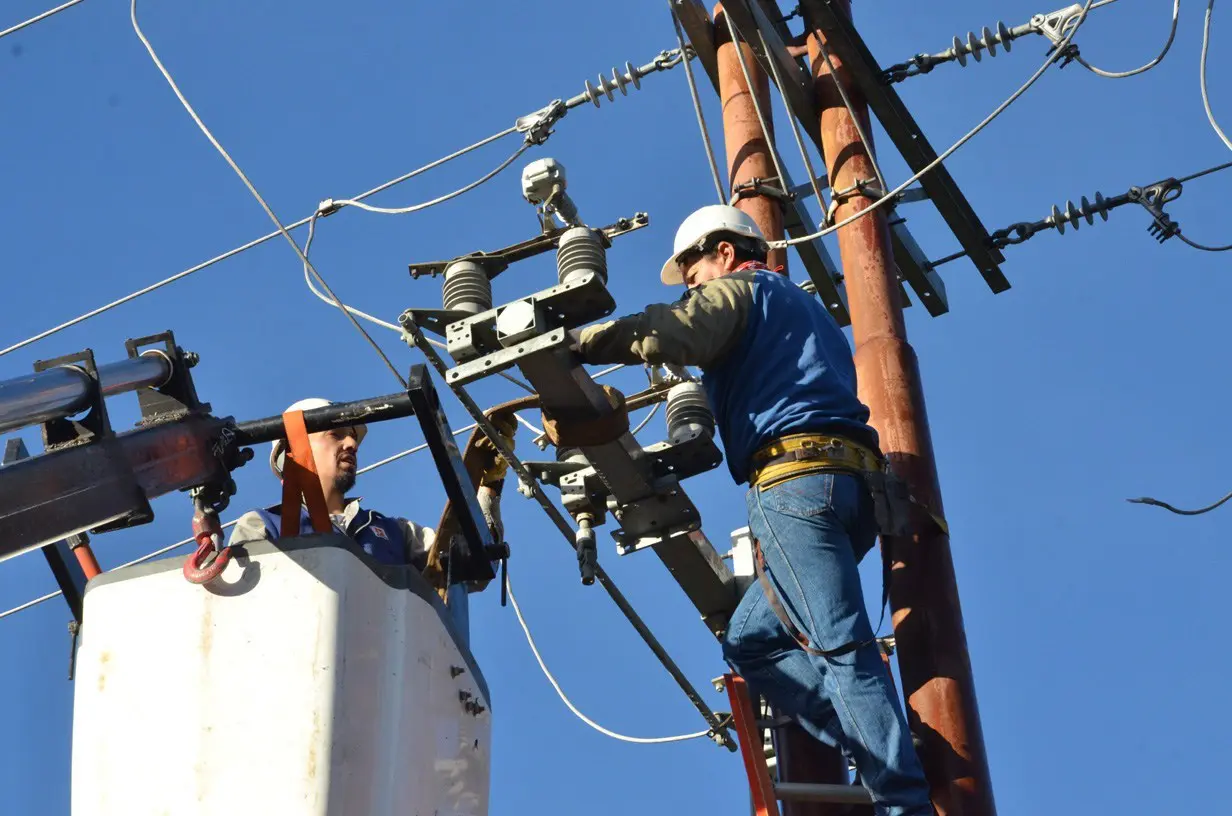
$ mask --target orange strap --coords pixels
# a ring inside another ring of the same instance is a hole
[[[755,816],[780,816],[775,785],[770,777],[762,743],[761,730],[757,727],[756,718],[746,682],[738,675],[728,673],[722,676],[731,706],[733,725],[736,731],[751,791]]]
[[[319,479],[302,411],[289,411],[282,415],[287,436],[288,448],[283,467],[283,488],[280,537],[293,537],[299,535],[301,499],[306,504],[314,532],[328,532],[332,527],[329,514]]]

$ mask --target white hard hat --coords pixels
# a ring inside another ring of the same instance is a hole
[[[324,407],[334,404],[330,401],[322,398],[313,397],[300,400],[287,407],[283,413],[294,411],[306,411]],[[275,475],[282,479],[280,461],[285,451],[286,441],[279,439],[273,443],[270,455],[270,466]],[[355,433],[357,445],[362,442],[367,432],[366,424],[356,423],[353,427]]]
[[[676,264],[677,257],[684,251],[701,244],[704,239],[717,232],[724,231],[746,236],[765,243],[764,235],[753,218],[734,206],[717,204],[702,207],[691,214],[683,221],[676,233],[672,255],[663,266],[660,280],[667,285],[683,284],[683,278]]]

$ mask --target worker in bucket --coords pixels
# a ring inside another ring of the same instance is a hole
[[[857,565],[877,541],[879,516],[865,475],[881,469],[878,434],[868,424],[869,410],[856,396],[856,373],[847,337],[819,301],[765,265],[768,246],[754,219],[733,206],[710,205],[691,213],[676,233],[673,254],[661,268],[662,283],[688,287],[678,301],[574,332],[575,350],[587,364],[671,364],[700,367],[733,480],[749,484],[746,500],[759,576],[739,602],[722,640],[724,659],[779,712],[790,716],[817,739],[842,748],[855,762],[861,783],[870,792],[877,814],[904,816],[934,815],[927,782],[891,678],[885,666],[865,607]]]
[[[309,434],[308,438],[324,498],[335,530],[352,538],[365,553],[383,565],[411,565],[423,571],[435,531],[407,519],[387,516],[361,505],[361,499],[347,497],[357,480],[359,463],[358,452],[367,431],[366,424],[358,424]],[[241,545],[256,540],[275,541],[280,535],[281,508],[281,504],[247,512],[238,519],[227,546]],[[480,485],[477,494],[478,503],[495,540],[503,541],[503,527],[500,515],[500,494],[490,486]],[[272,470],[281,481],[286,453],[286,440],[275,440],[268,459]],[[292,404],[285,411],[305,411],[331,405],[329,400],[309,397]],[[450,606],[464,618],[466,594],[461,585],[455,585],[450,591]],[[301,505],[300,534],[314,533],[307,508]],[[502,464],[493,447],[487,446],[493,461],[484,465],[485,471],[497,471]],[[512,444],[513,427],[502,423],[499,428],[507,434],[506,441]]]

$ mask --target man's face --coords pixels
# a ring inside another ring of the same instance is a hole
[[[322,488],[328,493],[332,489],[344,494],[354,486],[357,474],[357,454],[358,444],[353,428],[345,427],[327,431],[310,434],[309,439]]]
[[[683,253],[677,264],[684,282],[688,288],[692,289],[706,282],[727,275],[735,266],[735,249],[732,244],[725,241],[719,243],[710,254],[704,255],[695,250]]]

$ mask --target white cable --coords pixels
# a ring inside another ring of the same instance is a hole
[[[407,214],[419,211],[444,202],[470,191],[492,179],[520,157],[533,144],[525,141],[514,153],[493,170],[479,179],[459,189],[426,202],[402,208],[384,208],[366,204],[356,199],[346,199],[333,201],[334,205],[355,207],[370,212],[382,214]]]
[[[403,330],[400,326],[390,323],[346,304],[341,304],[322,293],[313,284],[307,264],[304,264],[304,279],[311,293],[328,305],[344,309],[352,315],[387,329],[397,332],[401,335]],[[315,222],[322,212],[319,211],[310,217],[308,235],[303,251],[303,256],[307,259],[315,234]],[[519,379],[505,372],[498,372],[499,376],[516,385],[530,393],[536,393],[533,387]],[[430,337],[424,337],[429,343],[439,348],[447,350],[447,344]]]
[[[1178,27],[1180,0],[1174,0],[1174,6],[1170,34],[1161,52],[1155,59],[1140,67],[1129,71],[1119,72],[1111,72],[1103,70],[1091,65],[1080,56],[1076,58],[1077,62],[1090,71],[1102,77],[1116,79],[1136,76],[1150,70],[1162,62],[1172,46]]]
[[[16,32],[50,17],[75,5],[83,1],[81,0],[68,0],[70,1],[51,9],[25,21],[17,24],[0,32],[0,38]]]
[[[1200,79],[1201,93],[1208,120],[1218,135],[1227,147],[1232,151],[1232,142],[1219,125],[1215,119],[1209,99],[1206,72],[1213,9],[1215,0],[1209,0],[1205,16],[1203,43],[1201,54],[1200,71]]]
[[[668,0],[669,10],[671,14],[676,35],[683,60],[687,82],[695,113],[699,126],[719,202],[723,205],[727,203],[724,193],[712,142],[705,121],[698,93],[689,62],[682,29],[672,1]]]
[[[1063,40],[1055,47],[1047,60],[1027,82],[973,129],[936,159],[895,189],[857,213],[829,227],[824,228],[812,234],[784,240],[768,242],[771,248],[781,248],[811,241],[832,233],[875,211],[886,204],[895,200],[900,193],[938,166],[980,132],[1032,86],[1065,51],[1074,36],[1084,23],[1093,0],[1088,0],[1076,23]]]
[[[652,738],[629,737],[609,730],[590,719],[576,708],[566,695],[544,662],[520,609],[508,578],[508,570],[506,566],[506,586],[508,596],[532,652],[540,667],[560,698],[573,714],[593,729],[607,736],[621,741],[640,744],[656,744],[678,742],[706,737],[713,733],[709,730],[676,736]]]
[[[545,431],[537,427],[533,424],[526,420],[518,414],[514,412],[514,417],[516,420],[538,436],[544,435]]]
[[[659,408],[662,403],[655,403],[646,417],[642,420],[640,424],[633,429],[630,433],[634,436],[645,428],[645,427],[656,414]]]
[[[337,304],[341,302],[321,275],[311,264],[299,246],[252,183],[214,136],[189,103],[157,55],[152,45],[141,30],[136,17],[137,0],[131,0],[130,17],[135,32],[182,105],[210,142],[240,178],[299,258],[309,269]],[[380,356],[401,385],[405,388],[407,383],[402,374],[372,337],[349,312],[342,310],[348,319]]]

